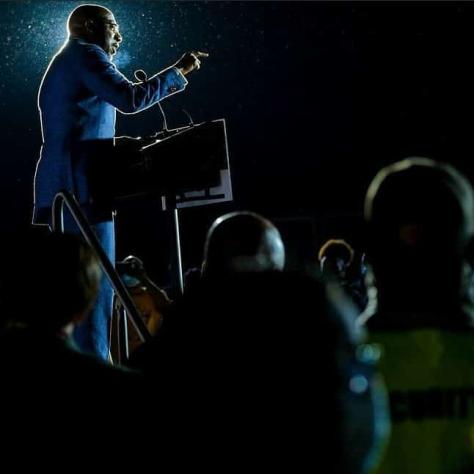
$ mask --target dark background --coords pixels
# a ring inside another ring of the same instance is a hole
[[[474,2],[210,2],[100,1],[114,12],[124,38],[117,61],[120,70],[131,79],[134,69],[143,68],[151,74],[175,62],[183,52],[196,48],[210,53],[201,70],[190,75],[188,90],[163,102],[170,128],[187,124],[186,109],[196,122],[226,117],[234,194],[234,202],[181,211],[182,246],[186,268],[199,264],[206,230],[216,216],[233,209],[252,209],[277,222],[287,243],[291,266],[310,255],[328,236],[345,237],[363,251],[362,203],[365,191],[377,168],[409,155],[427,156],[453,163],[473,179],[473,82]],[[0,89],[1,151],[0,196],[3,229],[27,225],[31,216],[33,174],[41,143],[36,97],[39,84],[49,60],[65,39],[65,22],[70,11],[81,2],[26,1],[22,2],[0,2]],[[170,234],[156,201],[127,202],[119,211],[117,219],[118,258],[133,254],[140,256],[159,284],[167,285]],[[161,129],[161,117],[156,107],[134,116],[117,116],[117,134],[144,135]]]

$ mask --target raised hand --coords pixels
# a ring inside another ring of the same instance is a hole
[[[175,65],[176,69],[177,67],[183,75],[186,75],[193,71],[193,70],[201,68],[201,58],[206,58],[210,55],[204,52],[198,51],[190,51],[192,52],[185,53],[178,61]]]

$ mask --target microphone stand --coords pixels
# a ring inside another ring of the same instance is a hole
[[[175,247],[175,252],[171,264],[175,271],[172,270],[173,278],[175,280],[175,284],[179,289],[180,294],[184,294],[184,282],[182,264],[181,244],[179,218],[176,200],[176,196],[174,193],[163,196],[161,200],[162,211],[173,210],[173,231]],[[166,116],[159,100],[157,104],[161,112],[163,119],[163,125],[162,130],[150,138],[160,139],[165,138],[176,133],[171,131],[168,129]],[[135,78],[140,82],[146,82],[148,77],[145,71],[141,69],[134,71]],[[187,114],[191,120],[192,126],[194,125],[189,114]]]

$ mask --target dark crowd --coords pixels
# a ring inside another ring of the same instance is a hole
[[[129,357],[125,357],[117,346],[118,324],[114,315],[110,329],[111,347],[108,362],[78,350],[71,337],[75,326],[86,324],[102,276],[96,253],[76,235],[54,233],[44,226],[11,236],[0,277],[2,327],[0,341],[4,433],[24,440],[49,430],[70,438],[76,429],[85,429],[87,440],[118,436],[121,431],[128,449],[136,439],[158,468],[170,461],[176,470],[193,469],[220,470],[280,467],[296,472],[355,473],[473,473],[474,459],[474,383],[473,282],[474,192],[467,179],[453,166],[413,156],[378,171],[367,190],[364,210],[366,234],[365,247],[356,249],[336,235],[314,251],[314,261],[298,271],[285,270],[285,244],[275,224],[251,211],[236,211],[219,217],[208,231],[201,268],[188,273],[184,293],[173,300],[147,276],[144,263],[134,256],[116,265],[152,337],[144,343],[128,324]],[[118,301],[114,313],[121,314]]]

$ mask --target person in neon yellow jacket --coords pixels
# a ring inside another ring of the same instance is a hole
[[[376,283],[378,306],[376,313],[365,319],[372,341],[382,345],[384,353],[380,366],[389,391],[392,431],[389,447],[377,473],[455,473],[474,472],[474,340],[472,303],[470,285],[473,273],[472,256],[472,240],[474,233],[474,193],[468,180],[450,165],[415,156],[382,169],[373,180],[366,195],[365,216],[368,226],[368,253]]]

